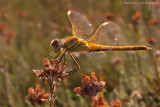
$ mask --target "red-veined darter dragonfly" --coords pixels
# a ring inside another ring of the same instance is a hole
[[[112,41],[117,41],[118,39],[119,26],[112,22],[105,22],[100,25],[94,34],[90,37],[89,37],[93,30],[93,28],[89,21],[88,21],[86,17],[76,11],[69,10],[67,13],[67,14],[72,26],[72,30],[73,36],[63,41],[58,39],[55,39],[51,41],[50,45],[54,51],[54,52],[58,54],[56,57],[57,59],[60,58],[60,62],[63,57],[64,57],[65,60],[65,54],[68,53],[70,53],[69,54],[77,66],[77,69],[69,72],[70,73],[72,73],[78,70],[79,69],[79,65],[78,64],[71,54],[71,52],[80,52],[84,51],[88,52],[92,52],[111,51],[120,51],[124,50],[127,51],[131,50],[135,51],[144,50],[150,50],[151,48],[144,46],[122,46],[108,46],[107,43],[109,43]]]

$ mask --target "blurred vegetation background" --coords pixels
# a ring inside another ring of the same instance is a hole
[[[143,45],[151,47],[152,51],[130,52],[106,52],[106,58],[89,58],[85,55],[73,54],[80,65],[81,69],[72,75],[63,82],[58,83],[57,89],[55,92],[56,99],[55,104],[58,107],[87,107],[91,106],[91,99],[87,97],[77,96],[73,91],[74,88],[81,85],[81,77],[84,73],[90,75],[91,72],[95,72],[98,79],[106,82],[106,92],[101,93],[104,97],[108,104],[115,99],[120,99],[122,107],[160,107],[160,40],[160,4],[159,0],[133,0],[137,3],[126,4],[131,0],[86,0],[82,1],[76,0],[0,0],[0,97],[0,107],[6,107],[10,106],[15,107],[25,107],[31,106],[28,102],[26,98],[28,91],[28,87],[35,87],[37,83],[44,87],[47,86],[35,78],[31,73],[31,69],[40,69],[42,66],[42,61],[46,54],[56,55],[52,51],[49,45],[51,40],[55,38],[64,38],[72,36],[71,25],[66,13],[70,9],[75,10],[87,16],[87,17],[94,27],[94,31],[102,23],[105,21],[112,21],[119,25],[121,31],[120,33],[120,37],[125,38],[120,40],[121,43],[136,45]],[[73,61],[67,56],[67,68],[66,70],[75,68]]]

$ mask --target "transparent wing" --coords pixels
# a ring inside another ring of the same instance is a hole
[[[98,29],[97,29],[95,33],[87,42],[89,43],[93,42],[91,43],[96,43],[102,45],[107,45],[112,46],[113,44],[113,46],[117,44],[118,44],[119,26],[112,22],[104,22],[104,23],[100,25]]]
[[[89,37],[93,30],[93,28],[91,24],[87,19],[86,17],[75,11],[69,10],[67,13],[67,14],[72,25],[72,32],[74,36],[77,36],[82,39],[87,39]]]
[[[98,52],[84,52],[85,55],[90,58],[91,61],[91,59],[95,60],[99,60],[100,59],[101,60],[106,59],[106,55],[107,56],[105,52],[100,51]]]
[[[84,52],[73,52],[72,55],[77,58],[80,57],[88,56],[86,57],[90,59],[88,60],[97,60],[95,61],[100,60],[106,59],[107,56],[105,52],[99,51],[101,52],[86,52],[82,51]]]

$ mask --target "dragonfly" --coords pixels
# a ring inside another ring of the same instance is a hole
[[[72,34],[74,35],[64,40],[62,39],[53,39],[50,43],[50,45],[52,49],[58,55],[54,58],[56,59],[60,59],[58,60],[61,61],[63,57],[65,60],[65,54],[68,53],[76,65],[78,67],[74,70],[66,72],[70,74],[80,69],[80,66],[72,55],[71,53],[74,52],[92,52],[119,51],[129,51],[150,50],[151,48],[149,47],[140,45],[140,46],[135,45],[131,46],[111,46],[106,43],[116,43],[117,40],[118,42],[119,26],[112,22],[110,22],[108,21],[101,24],[92,36],[90,36],[93,31],[93,28],[91,24],[87,18],[83,15],[78,12],[73,10],[69,10],[67,13],[67,15],[71,23],[72,27]]]

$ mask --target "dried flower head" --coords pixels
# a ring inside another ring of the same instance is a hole
[[[154,56],[158,58],[159,56],[160,58],[160,50],[155,50],[154,55]]]
[[[133,24],[138,24],[140,19],[141,19],[141,13],[140,12],[136,12],[132,17],[132,19],[131,19]]]
[[[21,18],[28,16],[26,15],[28,14],[24,11],[18,10],[17,12],[16,10],[16,15]]]
[[[95,107],[108,107],[108,106],[107,102],[104,101],[102,97],[103,96],[98,96],[100,97],[93,97],[92,100],[92,106]]]
[[[133,92],[130,97],[130,99],[134,98],[138,101],[140,102],[141,101],[143,97],[141,93],[137,91],[133,91]]]
[[[121,18],[123,17],[118,16],[115,18],[116,22],[121,23],[123,23],[125,21]]]
[[[7,38],[7,42],[10,43],[13,39],[13,38],[17,36],[16,32],[10,30],[6,30],[5,33],[5,34]]]
[[[45,93],[44,87],[43,89],[40,89],[40,87],[38,84],[36,88],[35,89],[35,91],[33,87],[30,87],[28,90],[28,98],[29,102],[33,105],[38,105],[36,104],[41,105],[42,105],[48,101],[48,97],[51,95],[49,93]]]
[[[8,26],[6,22],[1,22],[0,25],[0,33],[4,34],[6,37],[7,43],[10,43],[13,38],[17,36],[16,32],[12,30],[8,30],[7,26]]]
[[[111,102],[111,106],[109,107],[120,107],[120,100],[116,100]]]
[[[34,70],[30,71],[33,72],[31,73],[40,78],[46,78],[44,79],[52,78],[63,79],[67,77],[68,75],[68,73],[65,73],[64,68],[65,70],[66,64],[65,62],[61,63],[60,61],[58,64],[58,60],[56,61],[52,60],[48,60],[46,57],[43,61],[43,68],[40,70]]]
[[[117,57],[113,59],[112,64],[114,65],[118,65],[123,63],[122,58],[118,57]]]
[[[157,21],[153,19],[150,19],[148,23],[151,25],[156,25],[157,23]]]
[[[153,45],[155,45],[156,41],[153,37],[147,37],[146,40],[147,42]]]
[[[1,22],[0,25],[0,33],[5,33],[7,27],[7,23],[5,22]]]
[[[106,12],[106,17],[109,21],[110,20],[114,18],[114,14],[112,12],[108,12],[107,14]]]
[[[88,75],[83,75],[82,78],[82,87],[77,87],[74,89],[74,93],[75,92],[80,95],[87,95],[91,97],[92,97],[96,96],[98,92],[102,91],[105,85],[105,82],[103,81],[99,81],[101,82],[97,81],[97,78],[95,77],[95,73],[91,73],[91,77],[87,76]]]
[[[160,63],[160,57],[158,57],[158,63]]]
[[[160,6],[160,1],[157,0],[154,5],[155,5],[156,8],[159,8]]]
[[[157,20],[160,25],[160,16]]]

